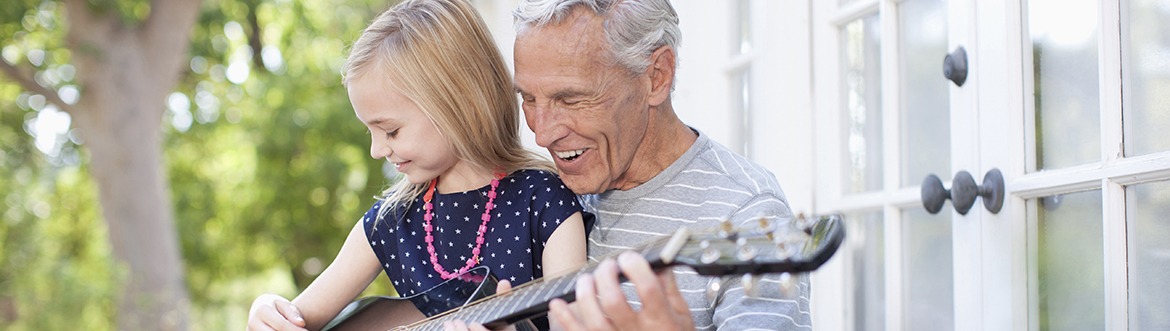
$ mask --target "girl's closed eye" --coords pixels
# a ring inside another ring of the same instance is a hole
[[[395,138],[399,131],[399,129],[395,129],[393,130],[387,131],[386,134],[387,138]]]

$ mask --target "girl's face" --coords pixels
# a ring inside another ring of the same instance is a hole
[[[419,108],[416,104],[387,82],[395,78],[381,72],[373,71],[360,76],[348,84],[348,94],[358,119],[366,125],[371,135],[371,157],[378,159],[385,159],[394,164],[398,171],[406,175],[407,180],[415,184],[425,183],[445,173],[453,167],[458,161],[447,140],[439,131],[436,126]]]

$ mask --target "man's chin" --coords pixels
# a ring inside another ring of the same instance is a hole
[[[605,190],[605,186],[597,181],[587,177],[562,174],[562,180],[571,191],[578,195],[603,193]]]

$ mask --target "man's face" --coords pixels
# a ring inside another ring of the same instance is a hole
[[[523,108],[528,126],[535,132],[537,144],[548,149],[567,186],[577,194],[598,193],[621,186],[646,132],[649,113],[647,97],[651,82],[643,75],[634,75],[613,61],[605,43],[601,19],[586,10],[576,10],[560,24],[528,29],[517,36],[514,49],[516,87],[523,100]]]

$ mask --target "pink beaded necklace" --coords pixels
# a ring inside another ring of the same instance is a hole
[[[490,184],[491,188],[488,194],[489,200],[485,206],[485,210],[481,218],[482,222],[478,229],[478,234],[476,240],[476,245],[472,251],[472,257],[466,261],[466,265],[459,269],[453,273],[447,272],[439,263],[435,248],[432,243],[434,240],[432,234],[433,204],[431,203],[436,187],[438,181],[437,177],[431,181],[428,189],[423,198],[424,202],[424,217],[425,241],[427,245],[427,249],[430,255],[430,260],[434,268],[444,280],[451,279],[465,273],[478,263],[482,245],[485,241],[485,236],[487,232],[487,225],[490,219],[490,213],[494,206],[494,200],[499,182],[506,174],[502,173],[496,173]]]

